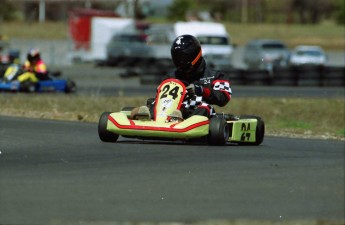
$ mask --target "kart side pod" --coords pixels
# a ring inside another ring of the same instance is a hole
[[[132,120],[128,118],[126,114],[120,112],[111,113],[108,117],[107,127],[106,129],[110,132],[120,135],[138,137],[151,137],[164,138],[181,139],[196,138],[208,135],[209,127],[209,121],[207,117],[201,116],[193,116],[179,123],[168,123],[164,122],[150,121]]]

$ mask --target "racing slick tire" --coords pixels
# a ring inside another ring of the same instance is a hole
[[[23,92],[33,93],[35,92],[37,88],[37,84],[33,82],[27,81],[23,81],[25,82],[20,83],[20,87],[19,90]]]
[[[257,121],[257,125],[255,134],[256,138],[256,141],[251,143],[248,142],[244,143],[239,143],[239,145],[259,145],[263,142],[265,133],[265,124],[262,118],[258,116],[252,115],[242,115],[241,114],[240,119],[256,119]]]
[[[107,130],[108,117],[110,114],[110,112],[103,112],[100,117],[98,125],[98,130],[99,138],[104,142],[116,142],[119,136],[119,135],[112,133]]]
[[[229,126],[225,120],[223,119],[225,118],[215,116],[210,119],[209,127],[208,144],[211,145],[216,145],[221,146],[226,144],[229,138]]]
[[[66,82],[66,86],[64,92],[67,93],[72,93],[76,92],[76,83],[73,81],[68,79]]]

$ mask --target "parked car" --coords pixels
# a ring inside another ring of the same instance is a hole
[[[149,48],[146,43],[146,35],[139,33],[120,33],[114,35],[107,45],[106,48],[107,57],[106,60],[107,65],[115,66],[116,65],[133,65],[140,62],[140,60],[145,59],[146,55],[149,50]]]
[[[131,66],[121,77],[130,77],[138,74],[137,70],[142,74],[141,77],[156,80],[155,76],[159,76],[175,69],[175,67],[171,59],[171,45],[177,36],[185,34],[190,34],[198,38],[201,44],[203,56],[209,65],[214,67],[216,69],[230,69],[232,66],[231,58],[233,51],[230,36],[227,32],[223,24],[210,22],[179,22],[172,24],[152,24],[145,32],[145,43],[142,42],[135,44],[129,41],[117,42],[118,37],[114,36],[113,40],[108,47],[108,64],[112,64],[123,60],[117,54],[121,53],[121,49],[126,50],[128,54],[122,54],[120,55],[125,55],[127,60],[130,59],[130,55],[136,55]],[[127,35],[125,39],[130,39]],[[147,83],[146,81],[142,83]]]
[[[155,65],[167,67],[172,67],[173,65],[171,58],[171,53],[170,53],[172,41],[177,37],[174,31],[173,25],[169,24],[153,24],[147,31],[147,42],[150,49],[147,53],[146,56],[151,65]]]
[[[300,45],[294,48],[291,54],[290,61],[290,65],[292,66],[313,65],[317,66],[321,65],[325,65],[327,62],[327,56],[324,51],[321,47],[317,46]]]
[[[287,67],[289,62],[290,52],[286,45],[282,42],[278,40],[268,39],[257,39],[249,42],[245,45],[244,55],[243,56],[243,60],[245,64],[248,69],[260,69],[267,70],[272,72],[273,68],[280,67]]]

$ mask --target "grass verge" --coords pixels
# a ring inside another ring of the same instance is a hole
[[[345,102],[344,98],[321,99],[285,98],[235,98],[225,107],[215,109],[219,112],[231,113],[236,115],[247,114],[257,115],[262,117],[266,124],[266,134],[273,135],[296,137],[318,138],[329,139],[345,139]],[[109,97],[54,94],[23,94],[0,94],[0,115],[20,116],[34,118],[80,121],[97,123],[99,119],[100,114],[105,111],[118,111],[125,106],[139,106],[146,102],[147,97]]]

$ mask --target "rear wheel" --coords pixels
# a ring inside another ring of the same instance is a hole
[[[221,117],[212,117],[210,120],[209,126],[209,130],[208,141],[209,145],[220,145],[218,146],[224,145],[226,144],[229,138],[229,127],[226,121]]]
[[[108,117],[110,114],[110,112],[103,112],[100,117],[98,125],[98,130],[99,138],[104,142],[116,142],[119,136],[119,135],[113,133],[108,131],[107,129]]]
[[[256,119],[257,121],[257,125],[255,135],[256,139],[255,142],[249,143],[240,143],[238,144],[245,145],[259,145],[263,142],[265,133],[265,124],[262,118],[257,116],[251,115],[242,115],[241,114],[240,119]]]
[[[37,85],[36,83],[28,81],[25,81],[21,83],[20,86],[20,91],[32,93],[36,91]]]
[[[72,93],[76,91],[76,83],[73,81],[68,79],[66,83],[65,92],[66,93]]]

